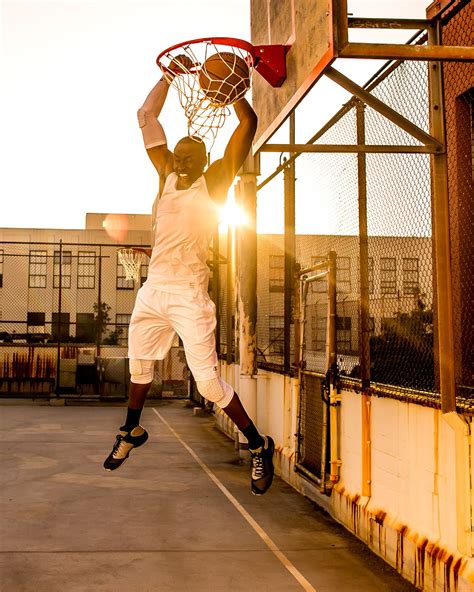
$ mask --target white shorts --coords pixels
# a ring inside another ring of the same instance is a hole
[[[167,291],[166,285],[161,289],[151,288],[145,283],[138,292],[129,327],[128,348],[128,359],[145,360],[157,360],[164,359],[169,351],[176,333],[183,342],[187,363],[196,381],[210,380],[218,376],[218,362],[215,343],[216,312],[214,303],[203,289],[189,289],[185,291]]]

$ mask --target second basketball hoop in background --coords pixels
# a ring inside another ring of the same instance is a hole
[[[133,280],[139,283],[140,277],[140,271],[141,265],[145,263],[145,255],[141,252],[132,248],[123,248],[118,250],[118,258],[120,263],[123,267],[125,272],[125,278],[128,280]]]
[[[220,106],[229,105],[233,103],[244,96],[250,87],[250,76],[249,67],[244,59],[231,52],[220,52],[208,57],[204,63],[199,73],[199,84],[208,99],[213,103]]]

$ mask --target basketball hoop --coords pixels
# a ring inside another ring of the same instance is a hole
[[[247,41],[231,38],[215,37],[198,39],[180,43],[169,48],[160,53],[156,61],[168,83],[177,90],[180,102],[188,122],[188,133],[210,141],[212,145],[219,130],[224,124],[230,112],[229,106],[244,96],[250,87],[250,81],[254,68],[273,86],[280,86],[286,78],[286,70],[285,55],[290,47],[277,45],[263,46],[254,46]]]
[[[131,248],[123,248],[118,250],[118,257],[120,264],[124,267],[126,280],[134,280],[138,282],[140,279],[140,271],[141,265],[145,263],[145,255],[142,253]]]

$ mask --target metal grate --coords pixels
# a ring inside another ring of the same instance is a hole
[[[305,374],[302,381],[302,387],[300,393],[300,423],[298,435],[297,462],[299,463],[312,474],[321,479],[323,425],[324,407],[321,395],[321,378],[312,376]]]

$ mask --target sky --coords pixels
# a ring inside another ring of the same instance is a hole
[[[160,75],[155,60],[161,50],[180,41],[213,35],[250,39],[249,0],[57,0],[46,2],[42,0],[3,0],[0,5],[2,102],[1,117],[1,155],[2,161],[0,227],[84,228],[86,212],[149,213],[157,188],[157,176],[144,151],[140,132],[136,122],[136,112]],[[424,17],[427,0],[353,0],[348,7],[356,16]],[[186,122],[175,95],[171,91],[161,117],[171,148],[186,132]],[[315,131],[348,99],[344,91],[329,87],[311,125]],[[381,63],[352,63],[339,65],[342,71],[350,72],[356,82],[362,83]],[[232,118],[219,135],[213,153],[213,159],[219,157],[235,123]],[[399,40],[408,39],[412,32],[398,32]]]

